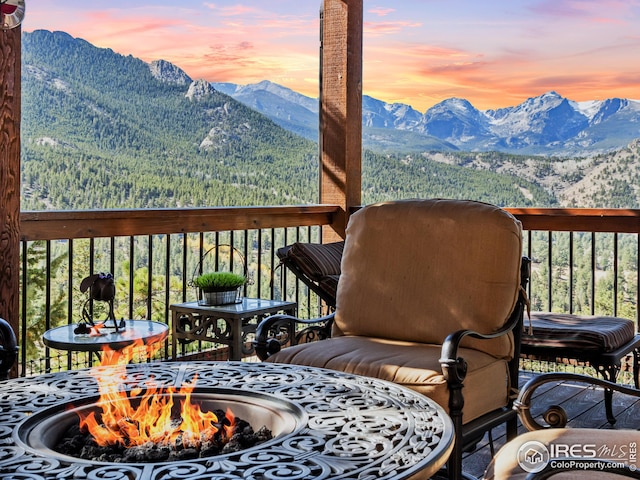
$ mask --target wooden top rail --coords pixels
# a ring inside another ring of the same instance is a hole
[[[20,216],[20,237],[22,241],[109,237],[235,230],[243,230],[321,225],[330,225],[340,209],[337,205],[304,205],[300,206],[231,207],[171,209],[148,209],[85,211],[62,211],[22,212]],[[617,209],[505,208],[521,221],[525,230],[591,232],[640,233],[640,209]]]
[[[22,212],[20,216],[20,237],[22,241],[48,240],[109,237],[200,232],[207,232],[324,225],[332,224],[333,217],[340,209],[335,205],[305,205],[299,206],[230,207],[170,209],[93,210],[87,211],[34,211]]]
[[[640,233],[640,209],[634,209],[550,208],[504,208],[521,221],[525,230],[555,231],[594,232]]]

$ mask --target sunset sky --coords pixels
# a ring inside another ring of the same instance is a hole
[[[421,111],[447,98],[464,97],[480,110],[517,105],[528,98],[553,90],[570,99],[580,101],[617,97],[640,99],[640,0],[365,0],[364,73],[364,93],[385,101],[406,103]],[[28,0],[23,30],[61,30],[100,46],[147,61],[165,59],[179,66],[195,79],[203,78],[211,82],[254,83],[267,79],[313,97],[318,95],[319,0]]]

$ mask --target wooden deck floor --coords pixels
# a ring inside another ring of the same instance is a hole
[[[569,418],[568,427],[577,427],[628,429],[640,429],[640,399],[631,397],[614,392],[613,405],[616,422],[612,427],[606,420],[602,389],[587,387],[583,384],[549,384],[541,387],[537,390],[532,405],[532,414],[540,413],[552,405],[561,405],[565,410]],[[475,451],[464,455],[463,460],[463,471],[477,478],[481,478],[491,458],[488,436],[486,436]],[[503,427],[494,429],[493,434],[494,445],[496,452],[505,442],[505,431]],[[538,373],[522,372],[520,376],[520,386]],[[520,424],[518,432],[523,433],[527,430]]]

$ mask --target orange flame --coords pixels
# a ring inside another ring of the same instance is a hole
[[[185,448],[198,448],[206,441],[210,441],[218,431],[221,423],[214,412],[202,412],[200,406],[191,402],[191,397],[196,385],[197,375],[192,383],[184,383],[177,394],[182,396],[179,419],[174,418],[174,400],[175,388],[160,388],[150,380],[144,389],[139,388],[128,390],[123,387],[126,376],[126,364],[132,360],[143,345],[137,344],[119,350],[105,349],[102,353],[101,367],[110,367],[93,369],[91,373],[98,382],[100,396],[97,404],[101,412],[97,415],[95,410],[87,414],[79,413],[81,430],[87,429],[98,445],[103,446],[119,444],[126,447],[140,446],[150,442],[162,446],[175,446],[179,438]],[[225,426],[225,438],[229,438],[233,429],[234,418],[232,413],[228,411],[226,417],[231,426]],[[159,349],[159,345],[146,350],[149,356]]]

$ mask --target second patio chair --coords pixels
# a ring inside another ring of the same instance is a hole
[[[518,349],[525,300],[522,285],[528,278],[528,263],[522,268],[522,242],[521,225],[512,215],[497,207],[479,202],[450,200],[406,200],[367,206],[352,215],[348,225],[337,292],[336,312],[322,319],[330,323],[330,339],[281,348],[286,343],[298,343],[293,317],[273,316],[260,323],[256,336],[256,353],[268,361],[321,367],[384,379],[409,387],[433,399],[448,411],[454,423],[456,442],[447,468],[449,478],[462,478],[461,462],[463,449],[475,444],[488,430],[507,421],[510,437],[516,434],[516,416],[511,407],[518,376]]]
[[[337,286],[341,270],[340,266],[344,245],[344,241],[323,244],[298,242],[278,249],[276,253],[282,264],[286,267],[327,305],[331,309],[335,309]]]

